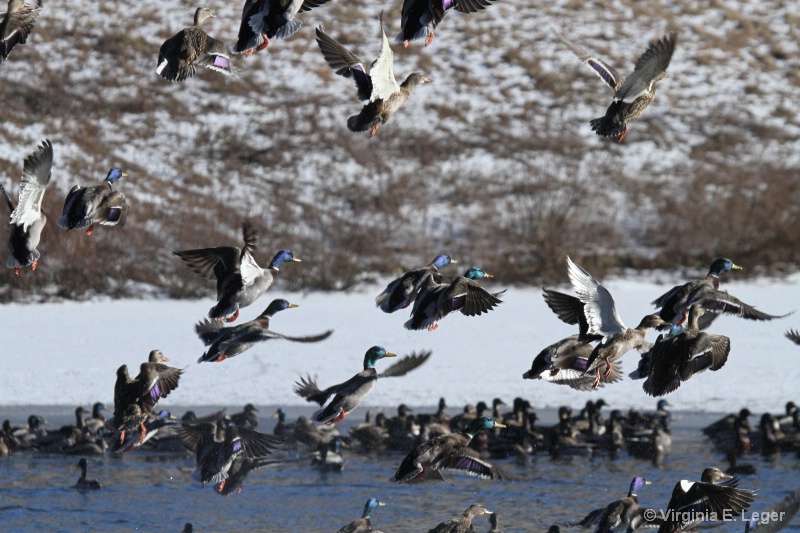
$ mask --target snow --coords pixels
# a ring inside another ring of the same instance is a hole
[[[433,357],[422,367],[406,377],[381,379],[363,406],[434,405],[440,396],[454,406],[498,396],[507,399],[522,395],[539,408],[581,404],[590,399],[604,398],[614,409],[655,404],[641,389],[641,381],[626,380],[593,392],[581,392],[548,383],[521,379],[536,354],[545,346],[573,333],[572,327],[560,322],[544,303],[539,288],[509,288],[500,307],[478,318],[454,314],[442,321],[437,331],[409,332],[402,327],[407,312],[386,315],[376,308],[373,299],[383,285],[348,293],[288,293],[272,290],[253,306],[244,309],[237,323],[252,319],[274,298],[283,297],[300,306],[280,313],[272,320],[272,329],[288,335],[311,335],[333,328],[336,332],[325,342],[307,345],[272,339],[224,363],[195,363],[204,350],[192,327],[213,304],[213,300],[130,300],[3,305],[0,309],[3,332],[3,355],[0,361],[0,405],[50,404],[75,405],[101,401],[112,404],[116,368],[125,363],[134,374],[152,349],[161,349],[174,366],[186,368],[178,389],[161,402],[165,405],[236,405],[251,402],[258,404],[305,405],[291,390],[296,379],[308,373],[319,376],[320,387],[342,382],[360,370],[365,351],[376,344],[401,355],[417,350],[433,349]],[[735,410],[745,405],[756,411],[780,409],[788,399],[797,401],[800,349],[784,337],[786,329],[797,328],[798,316],[761,323],[729,317],[719,318],[711,331],[731,337],[732,351],[724,368],[696,376],[667,398],[676,409],[710,412]],[[779,315],[794,310],[800,298],[800,274],[781,280],[731,281],[735,274],[728,274],[722,286],[734,295],[766,312]],[[650,281],[614,279],[604,283],[614,296],[622,319],[631,327],[643,316],[653,310],[648,303],[671,287]],[[626,374],[634,369],[639,356],[634,351],[622,358]],[[502,281],[485,283],[492,291],[503,288]],[[377,363],[379,372],[393,361],[389,359]]]

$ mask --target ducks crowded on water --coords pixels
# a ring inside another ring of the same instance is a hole
[[[743,511],[747,510],[755,499],[755,491],[736,488],[738,480],[713,467],[704,469],[699,482],[684,480],[679,481],[674,488],[667,508],[661,517],[663,521],[659,528],[657,533],[673,533],[693,528],[703,521],[714,520],[718,521],[729,520],[742,516]],[[731,481],[717,484],[717,481],[723,479]]]
[[[651,363],[649,375],[643,384],[643,391],[652,396],[662,396],[676,390],[683,383],[694,375],[707,370],[717,371],[726,363],[730,350],[730,339],[722,335],[700,332],[697,322],[705,312],[702,303],[694,303],[689,310],[689,319],[685,330],[678,335],[664,339],[660,337],[650,351]]]
[[[585,373],[595,372],[593,388],[597,387],[601,379],[601,367],[604,362],[606,368],[604,377],[608,378],[613,370],[612,363],[632,349],[641,349],[645,342],[645,336],[647,329],[663,325],[664,321],[655,315],[646,315],[635,328],[627,328],[621,320],[611,293],[584,269],[575,263],[567,256],[569,278],[578,297],[584,304],[584,312],[588,325],[588,333],[594,335],[602,335],[603,339],[593,350],[587,361],[587,369]]]
[[[271,318],[280,311],[298,306],[283,299],[276,299],[254,320],[232,327],[224,327],[220,321],[207,319],[195,325],[195,331],[205,345],[210,348],[198,359],[198,363],[207,362],[220,362],[238,355],[251,348],[257,343],[271,339],[283,339],[294,342],[310,343],[322,341],[332,334],[334,330],[329,330],[320,334],[301,337],[289,336],[281,334],[269,329]]]
[[[353,132],[369,131],[370,139],[376,134],[380,125],[385,124],[406,101],[416,85],[428,83],[433,81],[419,73],[411,73],[402,84],[398,85],[393,72],[393,53],[385,34],[381,20],[382,45],[379,57],[368,68],[365,62],[327,34],[319,26],[316,30],[317,41],[326,61],[339,75],[354,79],[359,100],[370,100],[358,115],[351,116],[347,122],[348,129]]]
[[[492,294],[474,282],[480,279],[490,279],[494,277],[479,267],[472,267],[462,276],[458,276],[450,283],[437,283],[433,277],[427,277],[414,303],[410,318],[404,325],[405,329],[414,330],[428,329],[432,331],[438,328],[439,321],[454,311],[459,311],[466,316],[478,316],[491,310],[503,301],[498,298],[504,291]]]
[[[435,480],[442,480],[441,470],[452,470],[487,479],[503,479],[509,477],[490,461],[484,458],[469,446],[470,441],[481,431],[495,428],[503,428],[507,426],[488,417],[481,417],[470,424],[463,432],[451,433],[433,438],[419,444],[406,455],[394,475],[393,480],[399,483],[406,483],[414,481]]]
[[[144,424],[159,399],[165,398],[178,387],[179,378],[184,371],[162,364],[169,361],[160,350],[154,350],[149,353],[148,362],[140,364],[140,371],[136,378],[131,379],[129,375],[127,365],[121,365],[118,369],[114,392],[114,416],[106,422],[106,428],[108,432],[118,434],[119,443],[124,441],[126,432],[134,429],[139,425],[140,435],[140,442],[147,434],[147,429]]]
[[[242,224],[244,246],[240,249],[230,246],[179,251],[172,252],[185,261],[192,270],[204,277],[215,277],[217,281],[217,303],[209,312],[208,316],[213,319],[234,321],[238,318],[240,309],[254,303],[274,282],[282,265],[287,262],[302,262],[288,250],[279,251],[265,270],[260,267],[253,256],[256,246],[257,234],[249,220]]]
[[[94,490],[102,488],[102,486],[98,480],[94,479],[86,479],[87,471],[87,462],[86,458],[81,458],[77,465],[81,470],[81,474],[79,478],[75,483],[74,488],[81,490]]]
[[[37,0],[36,6],[26,4],[24,0],[9,0],[7,10],[0,22],[0,64],[2,64],[8,57],[13,48],[18,44],[24,44],[28,37],[39,14],[39,10],[42,4],[42,0]]]
[[[238,34],[238,38],[232,50],[235,53],[243,53],[246,57],[265,49],[269,44],[271,38],[285,39],[292,36],[298,31],[302,24],[296,16],[300,11],[304,12],[324,4],[330,0],[246,0],[242,11],[241,22]]]
[[[86,187],[75,184],[66,197],[61,217],[57,221],[58,226],[65,229],[81,229],[86,228],[86,235],[92,235],[95,223],[103,225],[124,227],[127,219],[128,206],[125,197],[121,192],[113,190],[113,184],[118,180],[128,175],[117,168],[111,168],[102,184]]]
[[[383,292],[376,297],[376,305],[384,312],[391,313],[409,306],[415,299],[428,277],[433,277],[438,283],[440,279],[439,269],[447,265],[458,263],[448,255],[443,254],[438,256],[425,267],[407,272],[387,285]]]
[[[632,479],[627,497],[615,501],[602,508],[594,510],[579,522],[574,525],[586,528],[594,527],[594,533],[611,533],[617,531],[626,531],[630,533],[639,528],[652,528],[660,525],[660,521],[654,511],[640,507],[636,491],[646,485],[652,483],[637,475]],[[656,515],[655,521],[651,518]]]
[[[49,140],[44,140],[41,145],[36,151],[25,158],[19,191],[19,197],[18,204],[15,208],[4,187],[0,183],[0,189],[11,212],[9,222],[10,233],[8,243],[9,256],[7,260],[6,266],[13,269],[18,277],[20,269],[31,265],[31,271],[36,270],[41,253],[37,250],[40,240],[41,234],[47,220],[41,208],[44,193],[51,177],[51,170],[53,159],[53,148]]]
[[[386,357],[396,357],[395,353],[387,352],[382,346],[373,346],[365,354],[363,362],[363,370],[345,382],[334,385],[324,390],[320,390],[316,383],[316,378],[303,378],[295,384],[295,392],[309,402],[315,402],[323,406],[331,395],[335,396],[326,407],[317,411],[312,415],[312,419],[326,424],[340,422],[363,401],[373,388],[378,377],[400,377],[424,363],[430,356],[431,352],[427,352],[420,355],[414,354],[407,356],[388,368],[384,373],[378,374],[374,367],[375,363],[379,360]]]
[[[193,25],[183,29],[163,43],[160,49],[156,71],[161,77],[169,81],[181,82],[195,75],[196,67],[200,66],[230,76],[237,76],[230,62],[228,49],[224,42],[210,37],[203,29],[203,24],[207,19],[217,17],[206,7],[198,7],[195,13]]]
[[[428,533],[469,533],[474,531],[472,524],[474,518],[486,514],[493,514],[484,506],[477,503],[473,503],[458,517],[441,523],[437,526],[429,530]]]
[[[370,514],[377,507],[386,505],[384,503],[375,498],[370,498],[365,505],[360,519],[354,521],[342,527],[337,533],[381,533],[371,527],[371,521]]]
[[[667,77],[666,70],[673,54],[677,38],[677,33],[670,33],[650,45],[643,55],[637,61],[633,73],[624,78],[612,67],[592,54],[578,47],[557,32],[557,37],[583,62],[598,74],[603,81],[614,91],[613,102],[608,108],[605,116],[590,121],[593,131],[604,137],[615,136],[620,143],[627,134],[627,124],[639,118],[642,113],[654,100],[657,82]]]
[[[434,31],[441,22],[448,11],[452,9],[467,14],[482,10],[491,5],[491,0],[404,0],[401,15],[401,31],[394,40],[407,48],[410,41],[425,38],[425,46],[430,45],[434,38]]]

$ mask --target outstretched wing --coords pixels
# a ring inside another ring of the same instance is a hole
[[[427,351],[419,354],[415,352],[400,359],[380,373],[379,372],[378,377],[400,377],[417,368],[426,362],[432,354],[432,351]]]
[[[585,304],[584,311],[589,327],[588,333],[605,336],[621,332],[627,329],[618,315],[613,298],[608,290],[604,287],[584,269],[575,263],[567,255],[568,273],[569,277],[579,299]]]
[[[363,60],[332,38],[319,26],[316,29],[316,39],[324,58],[331,68],[335,70],[336,74],[349,78],[353,78],[355,82],[360,100],[365,100],[369,99],[373,89],[372,80],[369,75],[369,70],[365,66]]]
[[[637,62],[633,73],[626,78],[614,95],[615,100],[621,100],[626,103],[631,103],[644,93],[651,91],[651,83],[665,72],[670,62],[677,39],[677,34],[673,32],[668,34],[658,41],[651,44]]]
[[[596,56],[577,46],[565,38],[562,34],[555,32],[556,37],[566,46],[584,63],[588,66],[614,91],[622,83],[623,79],[613,67]]]
[[[753,320],[769,320],[786,317],[794,313],[793,311],[783,315],[771,315],[758,310],[756,308],[745,303],[725,291],[715,290],[706,292],[699,301],[707,312],[730,314],[743,318]]]
[[[221,276],[217,273],[218,269],[216,267],[221,261],[222,263],[220,271],[223,273],[232,271],[238,268],[238,263],[241,251],[235,247],[226,246],[222,247],[177,251],[172,252],[186,262],[193,271],[202,276],[212,278]]]
[[[389,42],[383,29],[382,18],[381,20],[381,33],[382,41],[380,55],[373,63],[370,70],[370,77],[372,81],[372,92],[369,101],[386,100],[393,94],[399,92],[400,88],[395,78],[393,71],[393,54]]]
[[[472,13],[477,11],[482,10],[491,5],[491,0],[455,0],[453,3],[453,8],[462,13]]]
[[[44,140],[38,150],[25,159],[19,193],[19,203],[11,215],[10,224],[23,225],[23,230],[27,231],[28,227],[40,218],[43,195],[51,177],[51,170],[53,159],[52,143],[48,140]]]

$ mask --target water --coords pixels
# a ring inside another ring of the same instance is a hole
[[[304,456],[290,455],[286,464],[251,472],[241,494],[221,497],[210,488],[203,489],[189,478],[195,466],[191,454],[160,453],[137,450],[119,457],[90,457],[88,478],[96,478],[105,486],[99,491],[82,492],[72,488],[79,475],[78,458],[21,453],[0,460],[0,531],[181,531],[185,522],[192,522],[196,531],[249,531],[332,532],[360,516],[365,500],[375,496],[387,504],[372,512],[372,526],[386,532],[423,532],[460,513],[473,502],[480,502],[496,513],[505,532],[544,532],[550,524],[577,521],[590,511],[626,495],[631,477],[641,475],[654,483],[639,490],[640,504],[657,508],[666,507],[675,483],[681,479],[697,479],[706,466],[725,466],[699,430],[720,416],[714,413],[678,413],[673,424],[673,449],[661,469],[622,453],[619,459],[576,457],[555,461],[547,455],[537,455],[530,467],[519,466],[509,459],[498,463],[519,479],[508,483],[450,475],[449,482],[410,486],[397,485],[389,481],[403,457],[399,452],[369,457],[345,451],[347,462],[343,474],[320,475]],[[758,474],[743,477],[739,487],[760,490],[752,511],[765,511],[800,486],[800,458],[786,453],[772,463],[754,454],[745,461],[758,465]],[[55,427],[72,420],[68,408],[19,408],[3,414],[18,424],[31,412],[43,413]],[[275,421],[265,416],[276,408],[262,407],[259,430],[270,431]],[[743,531],[744,525],[740,521],[722,524],[720,531]],[[475,531],[489,530],[486,516],[475,518]],[[555,422],[554,413],[539,413],[544,426]],[[800,518],[796,517],[786,531],[800,531]],[[215,410],[211,407],[195,409],[199,414]],[[290,410],[290,421],[302,412]],[[436,409],[419,408],[415,412],[431,412]]]

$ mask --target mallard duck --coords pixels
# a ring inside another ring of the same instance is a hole
[[[234,459],[227,473],[228,476],[224,483],[217,487],[218,494],[225,496],[242,491],[243,483],[249,473],[256,469],[279,465],[283,462],[278,459],[274,459],[265,457],[251,458],[241,455],[237,455]]]
[[[600,77],[614,92],[612,104],[608,108],[605,116],[590,121],[593,131],[603,137],[616,136],[619,143],[627,134],[627,124],[637,119],[654,100],[657,82],[667,77],[666,71],[673,53],[677,39],[677,33],[670,33],[650,45],[643,55],[637,61],[633,73],[624,78],[611,66],[597,57],[573,44],[557,32],[557,37],[583,62],[595,71]]]
[[[184,371],[162,364],[169,361],[160,350],[154,350],[149,353],[148,362],[141,364],[139,374],[132,380],[129,375],[127,365],[122,365],[118,368],[114,394],[114,417],[106,422],[106,429],[110,432],[119,433],[119,442],[123,442],[127,431],[134,429],[138,426],[140,430],[141,440],[146,436],[147,430],[144,424],[159,399],[167,397],[170,393],[178,387],[179,378]]]
[[[398,85],[393,72],[393,54],[381,22],[382,45],[380,55],[369,67],[356,55],[326,34],[321,27],[316,28],[317,42],[326,61],[338,74],[355,80],[359,99],[370,101],[363,108],[359,115],[351,116],[347,122],[348,129],[353,132],[369,131],[370,139],[376,134],[380,125],[385,124],[406,101],[416,85],[428,83],[433,81],[420,73],[411,73],[402,84]]]
[[[386,504],[375,498],[370,498],[366,503],[363,510],[361,518],[350,523],[342,527],[337,533],[381,533],[371,527],[371,522],[370,515],[373,510],[379,506],[383,506]]]
[[[412,449],[402,461],[392,480],[399,483],[405,483],[433,479],[442,480],[441,470],[452,470],[487,479],[503,479],[507,476],[490,461],[484,458],[476,451],[468,446],[470,442],[483,429],[503,428],[507,426],[488,417],[481,417],[472,422],[463,432],[451,433],[433,438],[419,444]]]
[[[395,353],[387,352],[382,346],[372,346],[365,354],[363,362],[363,370],[345,382],[334,385],[324,390],[320,390],[316,383],[316,378],[306,377],[295,383],[294,392],[309,402],[315,402],[322,406],[326,403],[329,397],[334,395],[333,400],[325,407],[315,412],[312,416],[312,420],[329,424],[341,421],[361,403],[372,390],[379,375],[373,366],[377,361],[386,357],[396,357]],[[403,375],[417,366],[422,364],[405,358],[386,370],[398,367],[402,373],[391,375],[396,376]]]
[[[206,7],[198,7],[195,13],[193,26],[187,27],[165,41],[160,48],[156,72],[163,78],[169,81],[180,82],[195,75],[196,67],[200,66],[223,74],[227,76],[237,76],[231,64],[229,53],[225,43],[209,36],[202,28],[203,24],[207,19],[217,17]]]
[[[459,517],[449,520],[440,524],[434,528],[429,530],[428,533],[470,533],[474,531],[472,524],[474,518],[484,514],[493,514],[481,504],[474,503],[467,508]]]
[[[117,168],[112,168],[108,173],[102,184],[86,187],[76,185],[72,188],[66,197],[61,217],[57,221],[58,226],[65,229],[79,229],[86,228],[86,235],[92,235],[95,223],[103,225],[124,227],[127,219],[128,206],[125,197],[121,192],[113,190],[113,183],[127,175]]]
[[[8,58],[11,51],[16,45],[25,43],[35,21],[39,14],[39,8],[41,8],[41,0],[38,0],[36,7],[26,4],[24,0],[9,0],[7,11],[0,22],[0,65]]]
[[[254,320],[232,327],[224,327],[219,321],[206,319],[195,326],[195,331],[204,344],[210,348],[198,359],[198,363],[207,362],[220,362],[233,357],[253,347],[256,343],[272,339],[283,339],[294,342],[310,343],[324,340],[332,334],[332,329],[317,335],[300,337],[289,336],[278,333],[269,329],[271,319],[277,312],[287,309],[298,307],[297,304],[292,304],[283,299],[276,299]]]
[[[681,480],[675,486],[666,511],[663,515],[664,520],[657,533],[671,533],[691,529],[701,522],[709,520],[728,520],[740,516],[753,502],[755,498],[755,491],[736,488],[736,480],[731,476],[725,474],[718,469],[714,467],[703,470],[700,482]],[[714,484],[720,479],[728,479],[734,482],[726,484]]]
[[[97,434],[103,426],[105,422],[105,418],[101,412],[106,409],[105,405],[101,402],[95,402],[92,407],[91,416],[83,421],[86,427],[91,433]]]
[[[800,345],[800,332],[796,331],[797,330],[789,329],[785,334],[787,338],[796,344]]]
[[[241,22],[237,41],[232,51],[236,53],[243,53],[246,57],[264,49],[268,46],[271,38],[279,38],[284,39],[293,35],[298,31],[302,24],[296,16],[299,12],[305,12],[328,2],[330,0],[246,0],[242,12]]]
[[[652,528],[659,525],[660,521],[653,510],[645,514],[646,509],[640,507],[636,491],[651,483],[638,475],[632,479],[627,497],[615,501],[602,508],[593,511],[575,525],[585,528],[595,526],[594,533],[611,533],[617,531],[626,531],[630,533],[641,527]],[[645,517],[656,516],[656,520],[649,520]]]
[[[449,264],[454,264],[458,262],[452,259],[449,255],[443,254],[438,256],[425,267],[407,272],[400,277],[389,283],[384,291],[376,297],[376,305],[384,312],[391,313],[409,306],[414,301],[427,278],[433,276],[436,281],[440,281],[439,269]]]
[[[404,0],[401,15],[401,31],[394,40],[407,48],[410,41],[425,38],[425,46],[430,45],[434,38],[434,30],[443,19],[447,12],[451,9],[467,14],[482,10],[491,5],[491,0]]]
[[[661,326],[664,322],[656,315],[646,315],[635,328],[627,328],[621,320],[617,311],[614,300],[610,292],[584,269],[575,263],[567,256],[569,278],[578,297],[584,304],[584,312],[588,325],[588,333],[594,335],[602,335],[603,339],[593,350],[587,361],[587,369],[585,373],[596,372],[593,387],[597,387],[601,379],[600,366],[606,363],[605,378],[611,375],[613,362],[632,349],[643,349],[647,329]]]
[[[428,329],[432,331],[438,328],[438,322],[452,312],[459,311],[466,316],[476,316],[491,310],[503,301],[498,298],[504,291],[493,294],[478,285],[474,280],[485,279],[490,279],[494,277],[479,267],[472,267],[462,276],[457,277],[450,283],[439,284],[431,277],[426,278],[412,309],[411,317],[404,325],[405,329],[414,330]]]
[[[244,406],[243,411],[229,416],[230,420],[239,427],[243,427],[247,429],[255,429],[258,425],[258,418],[256,414],[259,410],[251,403],[249,403]]]
[[[8,243],[9,256],[7,260],[7,267],[14,269],[15,275],[19,276],[19,269],[30,265],[32,271],[36,270],[41,253],[37,250],[43,228],[46,223],[46,217],[41,209],[42,201],[45,190],[50,181],[53,158],[53,152],[52,145],[49,140],[44,140],[38,150],[25,158],[19,191],[19,202],[15,208],[5,189],[0,184],[0,188],[11,212],[9,222],[10,233]]]
[[[77,465],[81,470],[81,474],[79,478],[73,487],[80,490],[94,490],[102,488],[102,486],[98,480],[94,479],[86,479],[87,471],[87,461],[85,458],[81,458]]]
[[[215,424],[205,423],[198,426],[182,426],[175,432],[188,449],[195,452],[197,469],[192,476],[194,480],[202,482],[203,488],[208,482],[217,485],[217,492],[223,492],[232,466],[238,456],[254,459],[268,456],[284,442],[282,438],[239,427],[232,422],[219,419]]]
[[[163,410],[156,414],[151,413],[142,424],[129,431],[126,432],[124,440],[120,441],[113,434],[106,453],[113,454],[119,452],[130,452],[133,448],[138,447],[146,443],[155,437],[161,429],[173,427],[177,424],[177,419],[167,410]],[[163,450],[166,446],[157,446],[155,447]],[[176,449],[181,452],[184,448],[181,446]]]
[[[682,382],[686,381],[694,375],[708,369],[715,371],[720,369],[726,363],[730,350],[730,339],[722,335],[699,332],[698,321],[705,312],[702,303],[695,303],[690,307],[688,324],[685,330],[679,335],[657,341],[651,349],[651,366],[649,374],[643,385],[644,392],[652,396],[662,396],[676,390]]]
[[[238,318],[240,309],[254,303],[274,282],[282,265],[287,262],[302,262],[288,250],[281,250],[276,254],[267,268],[263,269],[258,265],[253,255],[256,247],[257,233],[249,222],[245,221],[242,226],[244,245],[241,249],[230,246],[179,251],[172,252],[185,261],[192,270],[204,277],[215,277],[217,281],[217,304],[208,312],[210,318],[233,322]]]

